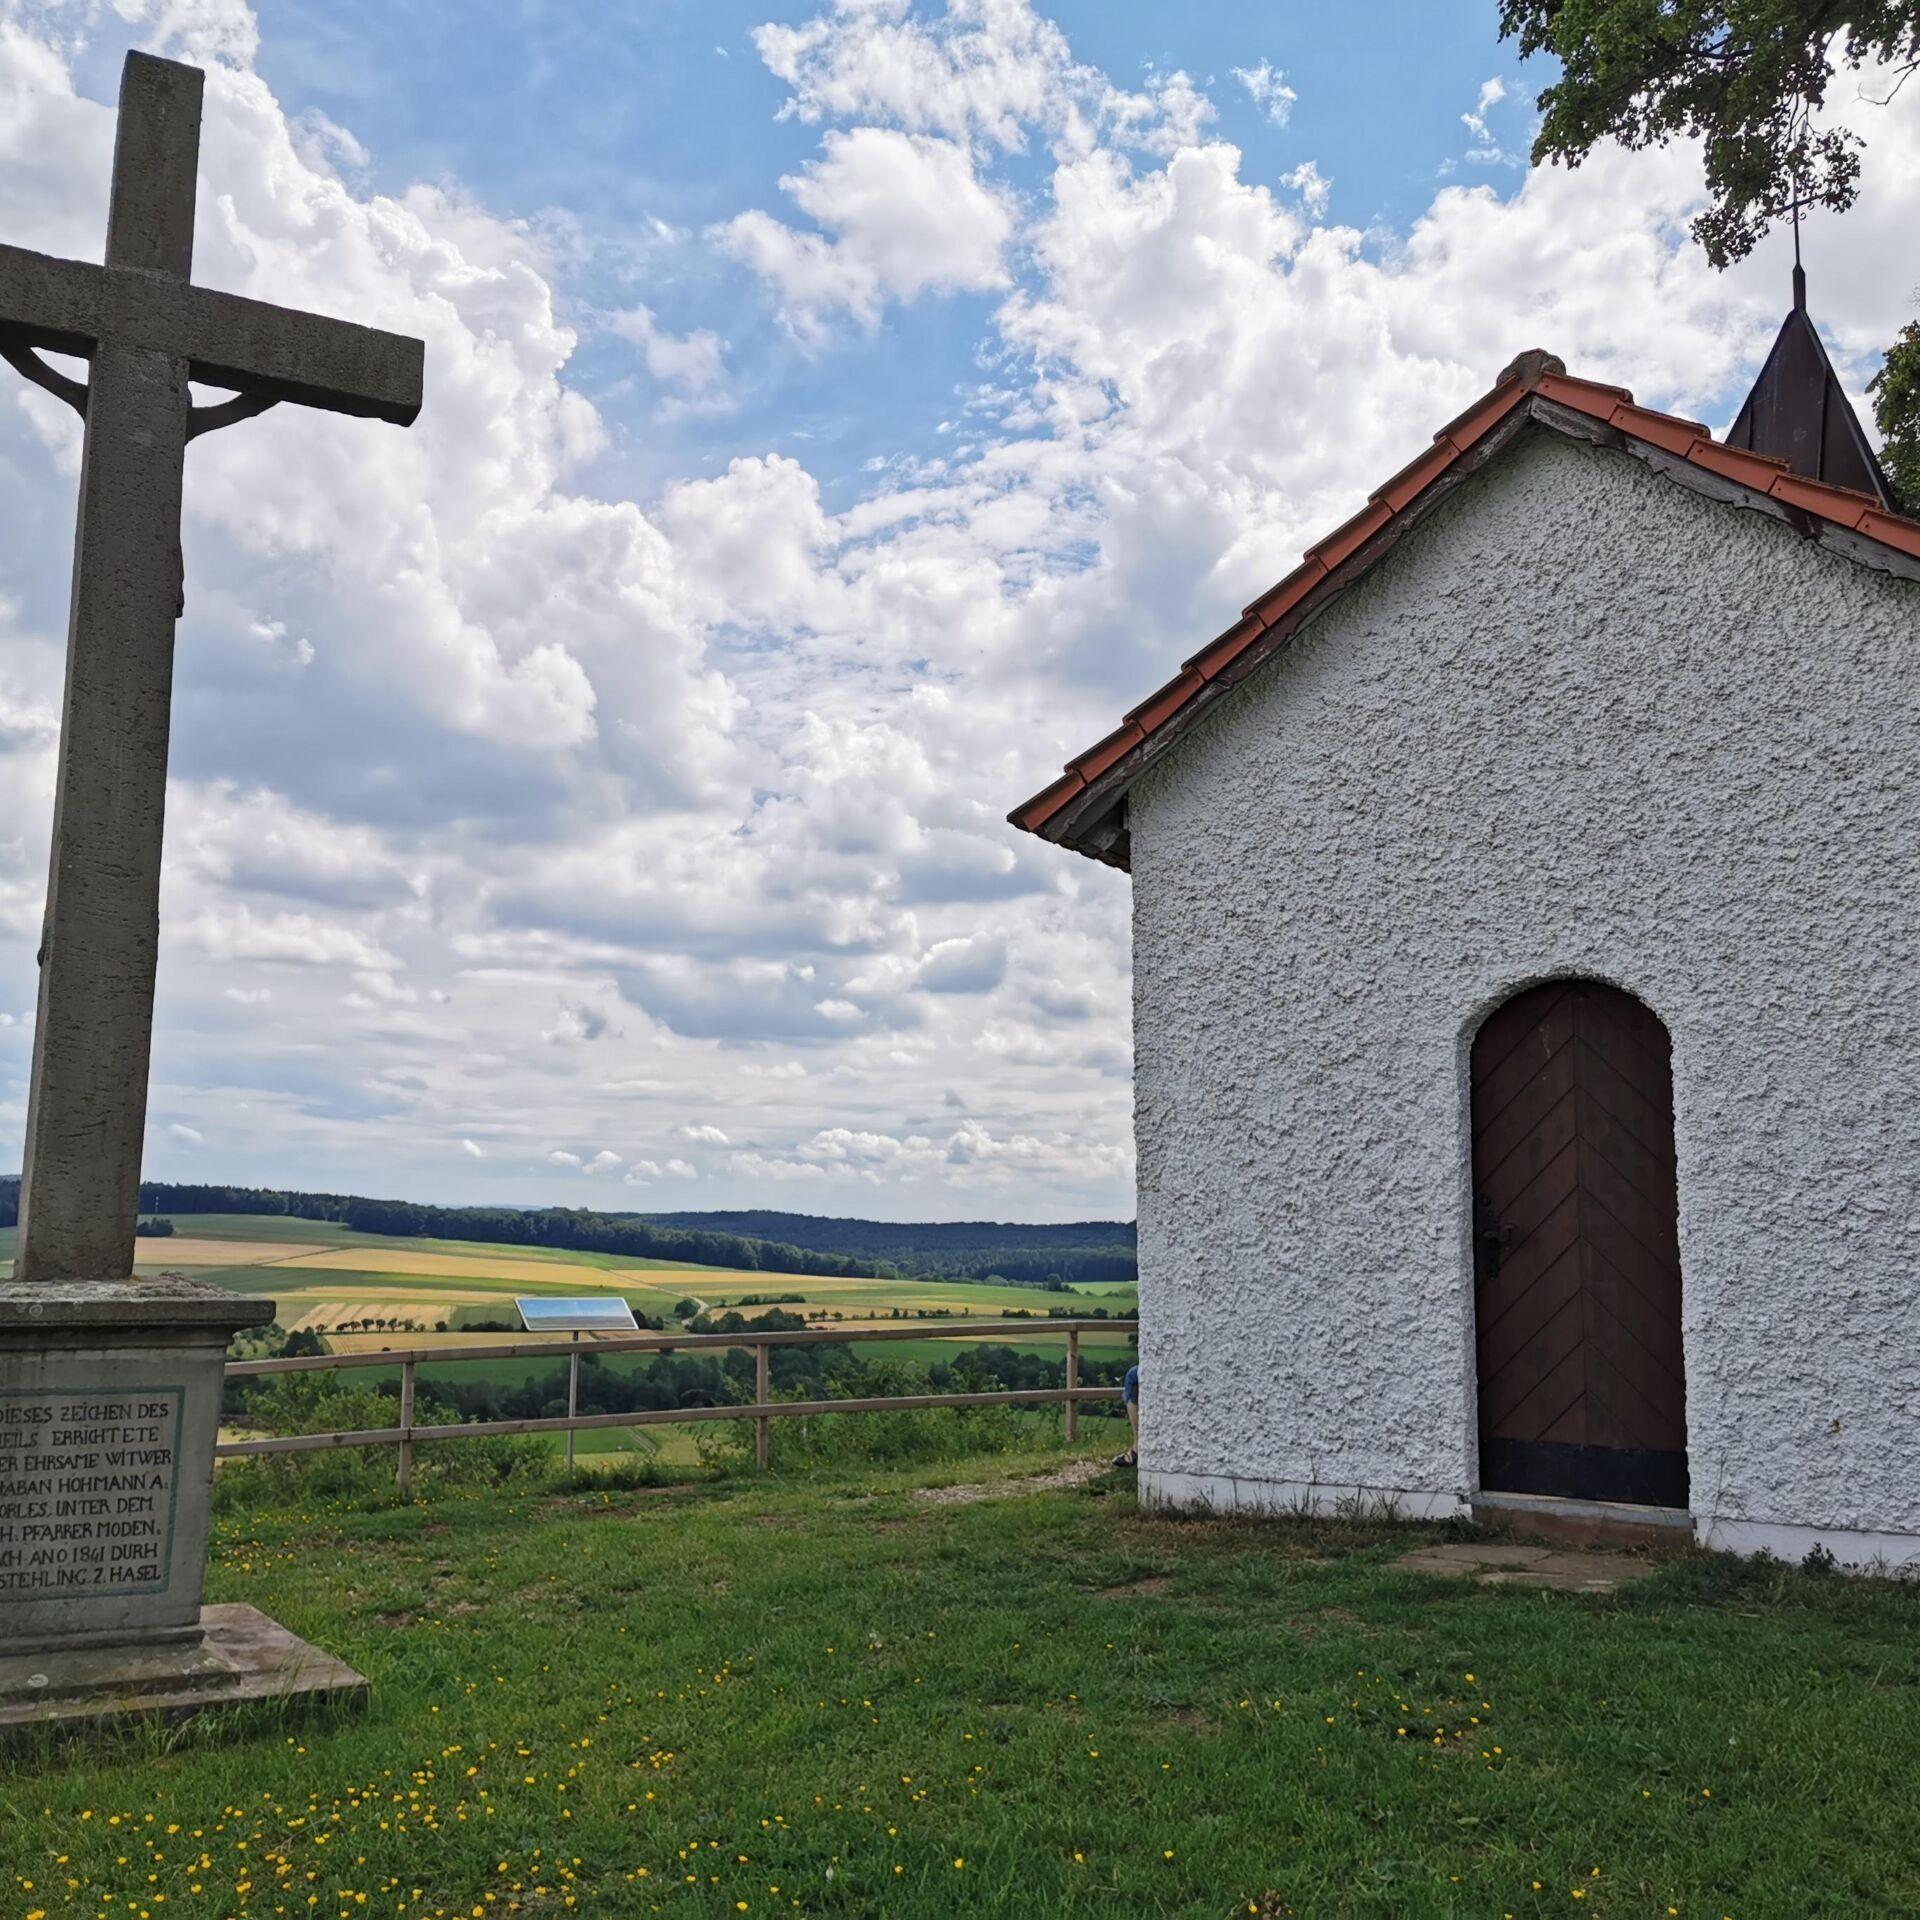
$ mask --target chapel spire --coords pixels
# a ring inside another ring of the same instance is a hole
[[[1784,460],[1803,477],[1873,495],[1883,510],[1894,511],[1891,490],[1859,420],[1837,378],[1807,306],[1805,272],[1796,254],[1792,277],[1793,304],[1754,385],[1726,438],[1727,445]]]

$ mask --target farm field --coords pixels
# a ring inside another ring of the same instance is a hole
[[[873,1343],[866,1352],[924,1365],[959,1357],[968,1325],[1079,1304],[1111,1313],[1131,1313],[1137,1289],[1109,1283],[1088,1286],[1069,1296],[987,1283],[808,1276],[514,1246],[369,1235],[317,1220],[251,1215],[179,1215],[174,1234],[136,1242],[137,1272],[181,1271],[234,1290],[273,1297],[280,1327],[315,1334],[329,1351],[362,1354],[426,1344],[472,1348],[476,1358],[424,1369],[424,1377],[447,1384],[518,1386],[553,1375],[568,1337],[552,1336],[554,1359],[484,1358],[488,1347],[532,1338],[516,1328],[515,1295],[619,1293],[639,1312],[675,1325],[674,1308],[690,1299],[715,1313],[736,1307],[750,1319],[779,1308],[848,1335],[929,1314],[926,1337]],[[611,1460],[656,1448],[668,1458],[692,1460],[694,1429],[659,1429],[641,1438],[631,1431],[580,1436],[580,1453]],[[1127,1333],[1084,1335],[1081,1351],[1088,1360],[1116,1360],[1130,1349]],[[1025,1353],[1059,1360],[1065,1340],[1036,1328],[1032,1337],[995,1340]],[[369,1367],[352,1375],[355,1385],[372,1387],[398,1377],[398,1368]],[[624,1371],[649,1364],[640,1356],[613,1356],[602,1363]],[[0,1229],[0,1259],[11,1260],[16,1231]],[[496,1330],[467,1331],[477,1319]]]
[[[855,1278],[722,1268],[631,1257],[463,1242],[385,1238],[322,1223],[241,1216],[181,1216],[175,1237],[137,1242],[137,1266],[144,1271],[174,1268],[222,1279],[224,1270],[272,1271],[279,1289],[371,1303],[387,1292],[425,1297],[475,1293],[505,1301],[524,1292],[622,1292],[635,1306],[665,1313],[690,1296],[717,1310],[769,1295],[799,1296],[780,1303],[799,1313],[841,1313],[851,1319],[885,1317],[896,1309],[943,1310],[958,1316],[1001,1318],[1014,1309],[1042,1313],[1068,1299],[1027,1288],[967,1281]],[[1090,1304],[1131,1311],[1137,1289],[1106,1283],[1075,1291]]]
[[[135,1244],[137,1272],[181,1271],[238,1290],[263,1290],[280,1302],[280,1325],[331,1335],[351,1323],[379,1319],[381,1334],[457,1331],[460,1309],[499,1309],[500,1318],[512,1318],[515,1294],[617,1291],[637,1309],[664,1318],[687,1297],[716,1312],[735,1307],[750,1316],[770,1310],[770,1294],[785,1311],[851,1328],[923,1313],[956,1320],[1001,1318],[1070,1304],[1069,1296],[977,1282],[829,1277],[717,1268],[614,1255],[363,1234],[325,1222],[253,1215],[180,1215],[173,1237],[144,1237]],[[1137,1297],[1132,1286],[1104,1283],[1073,1290],[1090,1307],[1130,1313]],[[0,1260],[11,1261],[17,1230],[0,1229]]]

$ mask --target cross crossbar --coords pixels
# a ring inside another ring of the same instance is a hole
[[[54,351],[94,359],[110,347],[163,356],[185,364],[187,377],[265,402],[284,400],[409,426],[421,406],[424,347],[420,340],[193,286],[190,278],[204,74],[192,67],[136,52],[125,60],[103,267],[0,245],[0,348]]]
[[[0,244],[0,343],[89,357],[108,342],[184,359],[191,379],[256,395],[408,426],[422,406],[423,341],[196,286],[170,275],[70,261]]]

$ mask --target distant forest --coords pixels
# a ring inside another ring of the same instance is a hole
[[[834,1252],[876,1262],[881,1271],[913,1276],[984,1279],[990,1274],[1018,1284],[1042,1286],[1057,1275],[1063,1283],[1132,1282],[1137,1278],[1136,1228],[1132,1222],[1094,1221],[1052,1225],[986,1222],[898,1223],[761,1210],[664,1213],[638,1216],[657,1226],[685,1231],[717,1231],[819,1252]]]
[[[962,1222],[904,1225],[761,1211],[650,1216],[555,1208],[455,1207],[288,1190],[143,1182],[139,1202],[142,1215],[245,1214],[326,1220],[369,1234],[499,1243],[662,1260],[750,1271],[860,1277],[987,1278],[1040,1288],[1136,1279],[1135,1230],[1129,1223],[1099,1222],[1060,1227]],[[0,1177],[0,1227],[17,1223],[19,1179]]]

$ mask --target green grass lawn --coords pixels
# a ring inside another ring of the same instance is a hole
[[[450,1498],[407,1511],[264,1514],[220,1523],[211,1597],[250,1600],[371,1675],[370,1709],[292,1721],[270,1712],[65,1740],[42,1734],[0,1756],[0,1913],[158,1920],[189,1915],[945,1915],[1806,1916],[1920,1911],[1920,1591],[1691,1556],[1612,1596],[1476,1588],[1395,1571],[1406,1531],[1146,1518],[1120,1479],[959,1505],[922,1498],[927,1472],[808,1482]],[[948,1480],[1004,1477],[1005,1457],[943,1470]]]

